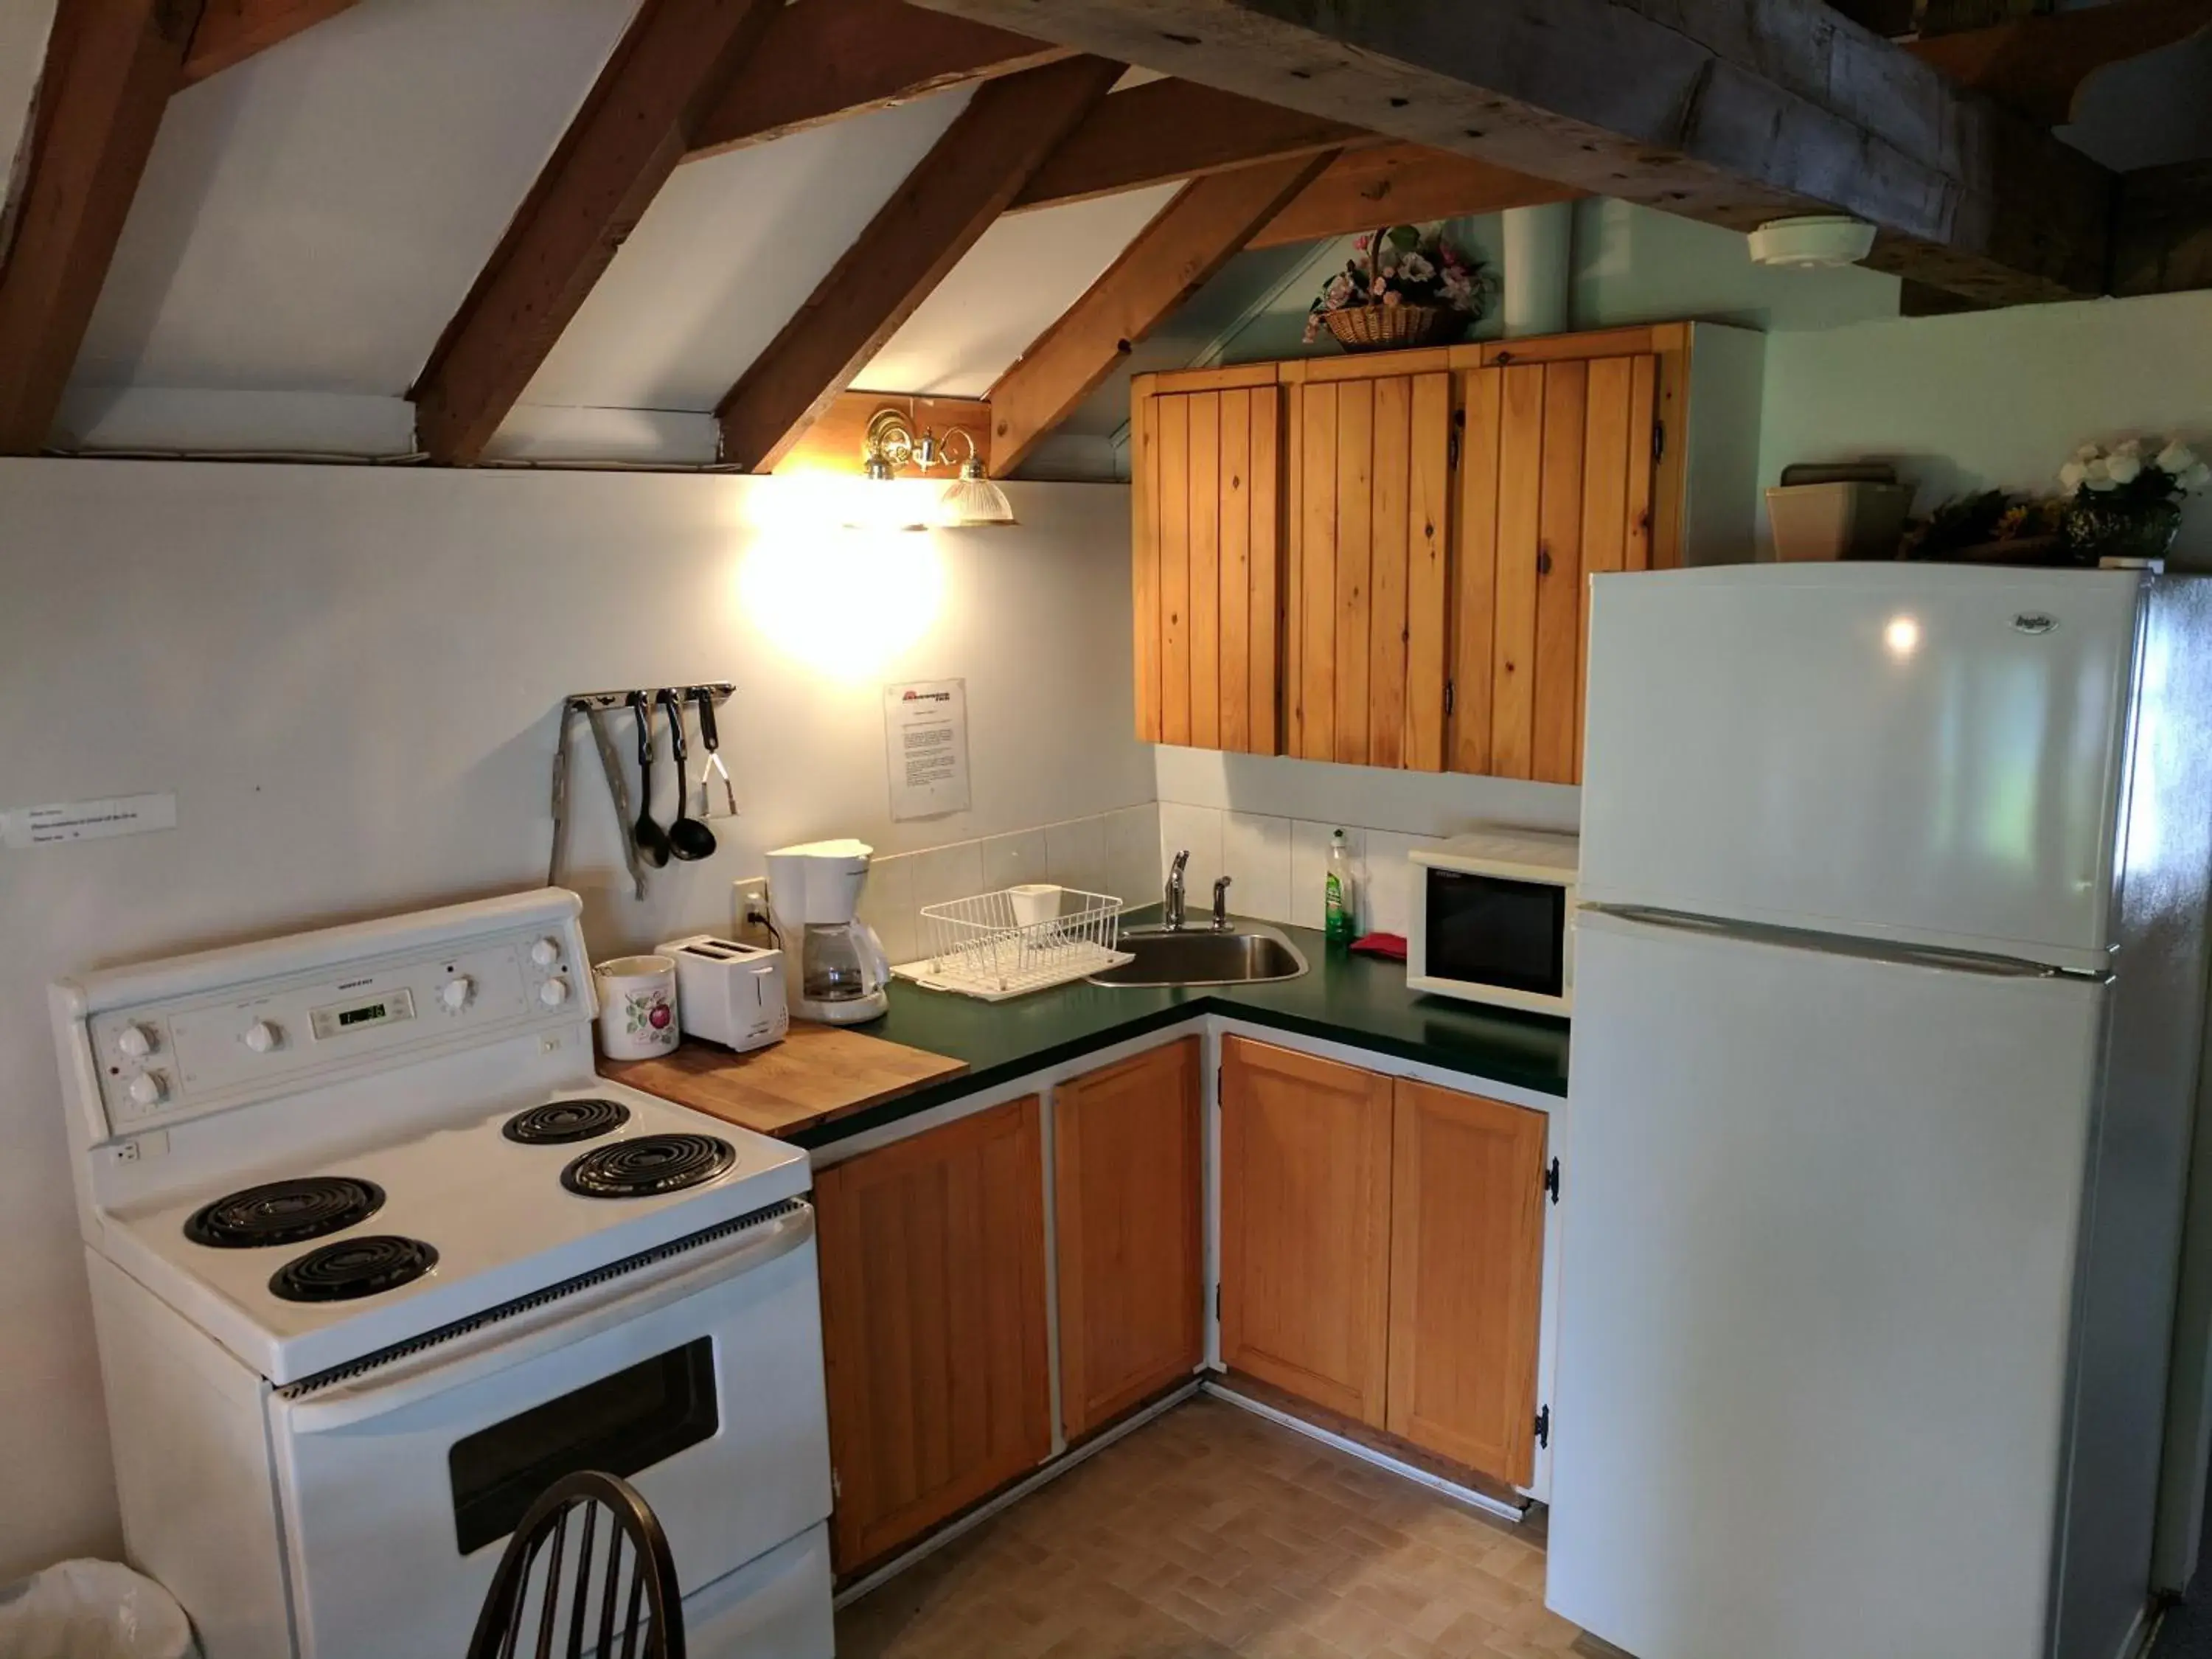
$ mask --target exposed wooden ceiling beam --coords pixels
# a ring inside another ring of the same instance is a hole
[[[1948,83],[1935,69],[1814,0],[1674,0],[1664,7],[1620,0],[1495,0],[1490,4],[1322,4],[1308,0],[923,0],[933,9],[997,23],[1291,108],[1741,231],[1778,216],[1842,211],[1871,221],[1886,233],[1875,259],[1881,266],[1990,303],[2048,300],[2098,292],[2104,280],[2112,175],[2011,112]]]
[[[1373,142],[1371,135],[1344,124],[1182,81],[1165,78],[1116,93],[1105,100],[1041,167],[1012,204],[1017,209],[1057,205],[1288,157]]]
[[[1959,84],[1978,90],[2045,127],[2070,122],[2081,89],[2090,78],[2106,67],[2178,44],[2212,26],[2212,0],[2112,0],[2087,9],[2046,14],[1953,33],[1929,36],[1908,43],[1908,50]]]
[[[1349,234],[1390,223],[1419,222],[1486,214],[1579,198],[1584,192],[1553,181],[1511,172],[1472,158],[1409,143],[1392,143],[1345,152],[1249,239],[1248,247],[1261,248]]]
[[[33,107],[19,190],[0,222],[0,454],[36,454],[46,442],[199,15],[198,0],[61,0],[52,25]]]
[[[183,66],[181,82],[187,86],[233,66],[350,7],[356,0],[206,0]]]
[[[1048,155],[1107,94],[1122,70],[1120,64],[1095,58],[1078,58],[987,83],[719,405],[724,460],[750,472],[771,470],[1002,212]]]
[[[1178,193],[1090,289],[1003,374],[988,394],[993,417],[993,466],[1002,474],[1012,471],[1036,443],[1109,375],[1122,356],[1149,334],[1326,169],[1331,158],[1327,153],[1288,158],[1195,179]]]
[[[699,122],[781,9],[781,0],[646,0],[409,393],[416,404],[419,440],[434,460],[449,465],[475,463],[690,144]]]
[[[755,53],[701,123],[692,155],[709,155],[783,136],[834,119],[889,106],[949,88],[1039,67],[1072,55],[1069,51],[985,25],[915,9],[897,0],[800,0],[781,9]]]
[[[2116,223],[2112,293],[2125,295],[2212,288],[2212,161],[2185,162],[2124,174]]]

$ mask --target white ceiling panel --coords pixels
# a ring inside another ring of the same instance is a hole
[[[525,404],[709,411],[787,321],[962,110],[972,92],[963,88],[679,167],[600,279],[524,395]]]
[[[1181,188],[1181,181],[1089,201],[1005,216],[995,222],[854,382],[862,388],[952,397],[979,397],[1053,322],[1072,307]]]
[[[76,371],[78,385],[402,393],[418,371],[627,25],[635,0],[368,0],[173,100]]]

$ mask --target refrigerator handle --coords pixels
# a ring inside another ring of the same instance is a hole
[[[2002,977],[2061,979],[2094,984],[2109,984],[2114,976],[2109,972],[2084,972],[2026,958],[1960,950],[1893,944],[1854,936],[1732,921],[1656,908],[1614,904],[1586,904],[1579,908],[1585,913],[1612,917],[1640,926],[1729,938],[1782,947]]]

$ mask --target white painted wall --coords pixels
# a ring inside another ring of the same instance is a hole
[[[2081,442],[2139,434],[2181,434],[2197,442],[2212,441],[2212,292],[2109,300],[1917,319],[1896,319],[1816,332],[1777,333],[1767,341],[1759,480],[1771,485],[1789,462],[1868,458],[1894,460],[1901,476],[1919,483],[1919,510],[1960,493],[1993,486],[2056,494],[2056,471]],[[2177,559],[2212,564],[2212,503],[2200,497],[2188,507]]]
[[[17,157],[42,64],[47,36],[56,9],[56,0],[11,0],[0,9],[0,168],[11,168]],[[7,194],[4,172],[0,172],[0,198]]]
[[[1149,802],[1152,757],[1132,739],[1125,490],[1109,486],[1013,486],[1020,529],[870,539],[774,520],[806,489],[798,480],[43,461],[0,463],[0,807],[162,788],[179,794],[174,832],[0,855],[0,1581],[67,1552],[114,1553],[118,1541],[43,990],[56,974],[543,882],[550,831],[546,797],[556,702],[564,691],[726,677],[739,688],[722,721],[745,811],[714,860],[659,876],[644,906],[615,884],[618,844],[593,753],[575,750],[572,883],[586,893],[592,942],[609,952],[699,927],[727,927],[729,878],[759,871],[763,848],[828,834],[855,834],[892,853]],[[958,675],[969,682],[975,810],[919,825],[888,823],[879,686],[887,679]]]

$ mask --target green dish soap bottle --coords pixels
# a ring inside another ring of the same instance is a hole
[[[1347,945],[1353,939],[1357,911],[1346,830],[1339,828],[1333,830],[1327,860],[1324,894],[1324,929],[1327,940],[1332,945]]]

